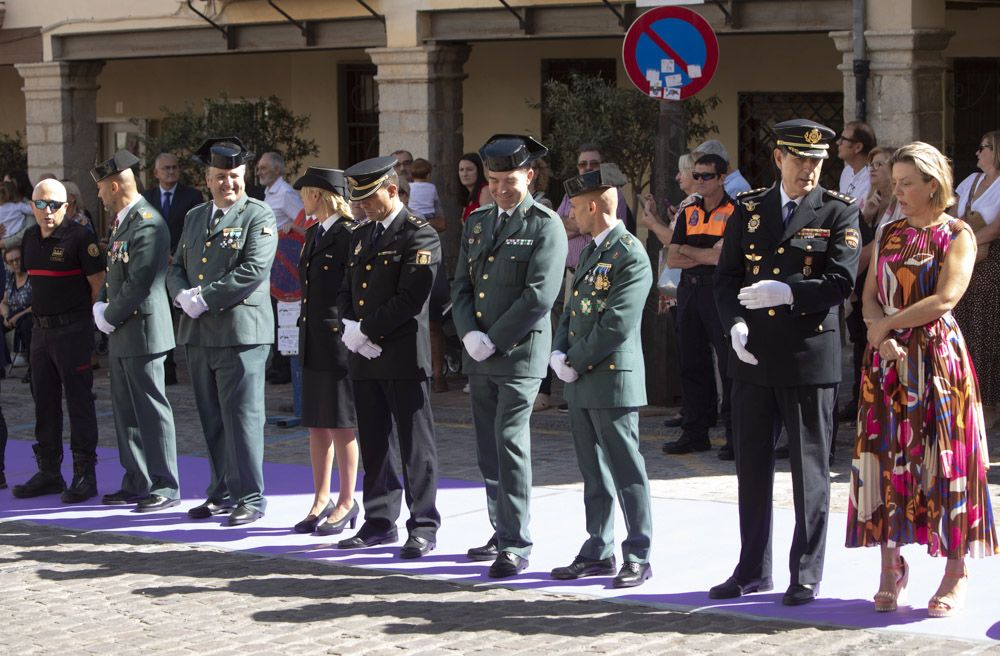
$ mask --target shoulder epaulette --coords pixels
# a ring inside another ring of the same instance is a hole
[[[626,231],[619,239],[619,242],[626,247],[630,249],[635,245],[637,241],[635,237],[630,233]]]
[[[490,203],[491,204],[481,205],[474,210],[470,215],[471,216],[481,212],[488,211],[494,208],[496,204]]]
[[[766,191],[770,188],[767,187],[763,187],[761,188],[753,189],[737,193],[736,198],[738,199],[746,196],[758,194]]]
[[[855,198],[851,196],[847,195],[831,189],[823,189],[826,195],[841,201],[847,204],[855,203]]]
[[[418,227],[422,227],[428,224],[428,221],[420,216],[412,214],[408,214],[408,221]]]
[[[152,219],[153,217],[153,213],[148,211],[144,211],[139,214],[140,215],[142,219]]]
[[[358,221],[349,221],[345,223],[346,229],[350,232],[352,232],[363,226],[368,224],[371,220],[365,219]]]

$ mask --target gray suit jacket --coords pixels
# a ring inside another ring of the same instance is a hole
[[[196,319],[181,314],[178,332],[178,343],[188,345],[214,347],[272,344],[275,338],[269,288],[270,271],[277,247],[275,220],[272,210],[261,201],[243,195],[224,215],[217,226],[211,227],[212,202],[192,208],[185,219],[183,232],[168,273],[167,286],[171,300],[185,289],[199,286],[209,309]]]
[[[109,352],[116,357],[129,357],[165,353],[175,347],[172,321],[165,281],[169,252],[170,232],[161,215],[144,199],[140,199],[132,208],[112,235],[109,245],[106,284],[98,299],[108,302],[104,318],[117,329],[109,336]]]

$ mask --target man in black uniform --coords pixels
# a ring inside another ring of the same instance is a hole
[[[28,273],[32,285],[34,324],[31,343],[32,390],[35,402],[36,420],[34,449],[39,471],[23,485],[14,486],[12,491],[15,497],[26,498],[62,492],[63,503],[79,503],[97,495],[95,468],[98,432],[92,387],[93,324],[91,309],[105,280],[105,260],[93,233],[74,221],[65,221],[67,193],[65,188],[58,180],[48,179],[36,184],[32,197],[32,208],[37,224],[26,229],[22,249],[22,270]],[[63,417],[62,394],[65,393],[70,422],[70,444],[73,457],[73,479],[68,490],[61,474]]]
[[[722,238],[728,221],[734,210],[734,203],[723,188],[728,164],[720,155],[708,154],[698,158],[692,173],[699,196],[694,201],[681,209],[668,251],[667,262],[670,267],[683,269],[677,292],[677,334],[682,347],[679,351],[682,401],[682,436],[677,441],[665,444],[663,448],[669,455],[711,450],[708,432],[715,421],[718,398],[712,352],[716,355],[722,388],[721,414],[725,426],[726,442],[719,454],[720,459],[732,461],[730,382],[727,365],[728,344],[720,324],[713,292],[714,271],[721,252]]]
[[[431,371],[428,323],[428,301],[441,253],[437,232],[424,220],[409,214],[399,198],[395,156],[368,159],[343,171],[350,187],[350,201],[359,201],[368,220],[353,229],[348,267],[337,303],[344,326],[343,341],[351,353],[348,363],[355,393],[360,450],[365,472],[363,482],[365,521],[356,536],[340,541],[338,548],[349,549],[394,542],[399,538],[395,524],[399,514],[402,490],[389,450],[395,423],[410,517],[406,523],[409,536],[399,553],[401,558],[419,558],[435,548],[440,516],[436,508],[437,460],[428,381]]]
[[[774,125],[777,142],[772,156],[780,172],[779,182],[769,189],[752,190],[736,197],[736,210],[728,222],[716,274],[715,295],[722,325],[731,335],[730,371],[733,378],[732,405],[742,548],[738,565],[728,580],[710,590],[711,598],[734,598],[746,593],[771,590],[771,524],[775,442],[783,425],[788,435],[796,521],[790,555],[791,582],[782,600],[785,605],[801,605],[815,600],[822,575],[830,491],[828,458],[835,411],[836,387],[841,378],[840,307],[853,288],[860,247],[857,205],[841,194],[818,186],[821,166],[835,132],[811,121],[795,120]]]

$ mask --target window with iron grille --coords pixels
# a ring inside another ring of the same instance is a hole
[[[339,80],[340,150],[340,168],[346,168],[355,163],[379,155],[379,129],[378,90],[375,78],[377,69],[374,64],[358,64],[340,64],[339,69]]]
[[[738,161],[740,170],[754,188],[770,186],[777,177],[773,156],[774,140],[769,128],[775,123],[793,119],[808,119],[827,126],[839,133],[843,128],[843,94],[830,92],[740,92],[738,96],[739,119],[738,134]],[[831,144],[831,157],[823,163],[821,186],[837,191],[843,164],[835,155],[835,144]]]
[[[954,138],[950,154],[953,159],[956,184],[972,173],[978,172],[976,150],[983,135],[990,131],[1000,129],[1000,58],[965,58],[953,60],[954,71],[953,86],[949,99],[953,106]]]

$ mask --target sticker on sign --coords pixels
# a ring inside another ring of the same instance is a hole
[[[652,98],[674,100],[682,100],[695,94],[708,85],[718,66],[719,54],[717,37],[708,22],[697,13],[687,8],[676,6],[659,6],[640,15],[628,30],[623,43],[623,64],[630,79],[640,91]]]

